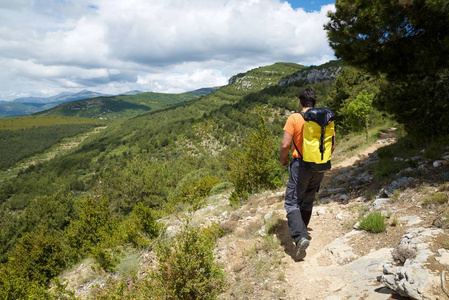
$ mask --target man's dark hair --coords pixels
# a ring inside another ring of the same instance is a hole
[[[313,89],[309,88],[307,88],[305,89],[300,91],[299,94],[299,99],[303,107],[315,107],[316,101],[316,93]]]

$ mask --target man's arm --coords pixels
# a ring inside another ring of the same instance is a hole
[[[284,130],[284,134],[283,139],[281,143],[280,150],[280,156],[279,160],[281,165],[283,166],[287,166],[289,165],[288,158],[289,151],[293,136],[289,133],[285,131]]]

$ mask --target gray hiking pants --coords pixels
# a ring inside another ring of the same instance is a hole
[[[324,172],[316,172],[305,167],[302,159],[294,159],[289,166],[289,171],[290,175],[286,190],[284,208],[285,206],[291,236],[297,241],[302,237],[308,237],[307,230],[301,215],[308,214],[310,219],[316,192],[324,176]]]

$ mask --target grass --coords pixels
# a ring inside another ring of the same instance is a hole
[[[399,222],[396,216],[395,216],[392,221],[390,225],[394,227],[396,227],[399,223]]]
[[[399,190],[395,190],[394,189],[393,194],[390,198],[393,202],[395,202],[399,199],[400,193],[400,191]]]
[[[134,276],[136,276],[139,269],[140,261],[140,253],[137,252],[131,249],[130,253],[125,254],[125,255],[116,266],[116,271],[122,276],[128,279],[134,278]]]
[[[257,243],[245,253],[249,256],[249,261],[247,265],[251,266],[250,271],[252,275],[248,277],[253,281],[263,282],[270,278],[281,281],[285,280],[285,276],[282,265],[282,256],[279,250],[280,240],[273,235],[266,235],[260,243]],[[270,291],[269,287],[265,290]]]
[[[280,226],[280,216],[273,214],[265,223],[265,229],[267,234],[262,238],[257,238],[252,246],[243,252],[245,257],[241,264],[234,265],[233,270],[236,281],[227,291],[232,295],[239,295],[238,299],[253,299],[249,297],[245,298],[245,295],[253,295],[256,288],[264,291],[263,293],[271,294],[272,298],[279,299],[283,294],[282,290],[273,289],[277,282],[283,282],[286,278],[284,267],[282,261],[282,252],[280,249],[281,242],[275,234]],[[254,282],[258,283],[255,286]]]
[[[448,250],[449,250],[449,241],[445,241],[441,242],[442,247]]]
[[[386,230],[385,217],[379,212],[373,212],[361,218],[360,222],[359,229],[374,233],[378,233],[382,232]]]
[[[405,134],[405,132],[401,129],[397,134],[399,138],[397,142],[391,145],[382,148],[377,151],[379,159],[379,162],[374,167],[374,172],[377,179],[388,178],[395,176],[398,172],[407,168],[408,167],[416,168],[418,165],[417,161],[407,159],[413,157],[420,157],[423,159],[434,160],[439,159],[444,152],[449,142],[449,135],[441,137],[432,141],[417,140]],[[449,175],[445,174],[446,175],[440,176],[442,180],[449,179]],[[404,159],[396,161],[396,157]],[[416,171],[417,175],[421,175],[417,169]]]
[[[448,203],[448,197],[446,193],[442,192],[434,192],[429,195],[426,196],[424,200],[424,203],[428,205],[436,204],[437,205],[441,205],[447,203]]]
[[[369,207],[363,204],[359,204],[359,205],[352,206],[350,209],[352,213],[357,213],[360,217],[364,215],[369,209]]]

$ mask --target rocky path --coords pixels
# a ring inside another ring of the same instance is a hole
[[[312,238],[305,260],[299,261],[294,260],[294,244],[289,234],[283,203],[284,190],[252,196],[246,205],[236,211],[216,215],[216,219],[207,218],[225,225],[231,232],[219,241],[217,257],[224,266],[230,282],[228,290],[219,299],[262,299],[309,300],[315,299],[336,300],[359,299],[384,300],[391,299],[449,299],[442,287],[449,279],[449,230],[435,227],[435,220],[449,213],[448,205],[425,205],[424,200],[430,195],[437,193],[448,196],[449,184],[432,184],[432,176],[446,174],[449,168],[449,153],[444,154],[438,165],[422,157],[414,158],[418,167],[400,171],[391,182],[377,182],[370,167],[378,159],[375,150],[395,142],[394,130],[389,130],[380,136],[378,141],[357,155],[334,165],[323,181],[319,196],[320,200],[315,206],[308,230]],[[357,229],[357,222],[360,216],[377,211],[386,217],[387,230],[376,234]],[[270,232],[270,220],[277,220],[275,230]],[[367,191],[372,191],[372,196],[367,197]],[[216,206],[209,209],[220,212]],[[279,241],[278,247],[274,241]]]
[[[295,261],[290,255],[295,252],[293,244],[289,239],[287,226],[280,231],[280,238],[285,241],[286,248],[284,260],[285,266],[285,284],[282,288],[285,292],[283,299],[297,300],[302,299],[370,299],[374,300],[405,299],[449,299],[449,295],[444,294],[442,287],[446,279],[444,269],[449,269],[449,261],[444,260],[449,257],[449,251],[438,240],[449,240],[448,232],[431,226],[435,216],[435,212],[423,210],[421,200],[412,197],[417,194],[412,189],[406,190],[401,195],[407,202],[394,201],[390,199],[379,199],[372,203],[364,199],[355,199],[345,194],[347,199],[340,196],[339,200],[315,206],[313,215],[309,228],[312,239],[304,261]],[[379,234],[374,234],[352,228],[361,212],[370,210],[374,211],[378,210],[387,215],[393,215],[400,225],[387,227],[387,231]],[[392,130],[383,134],[377,142],[354,157],[349,158],[334,167],[323,182],[324,188],[332,182],[342,169],[351,167],[359,160],[368,160],[368,154],[394,141]],[[393,261],[397,258],[398,248],[403,249],[405,253],[414,253],[404,260],[404,266],[393,266]],[[438,266],[429,267],[435,260],[439,262]],[[403,298],[391,289],[407,297]],[[396,257],[391,256],[396,250]],[[402,248],[398,246],[401,242]]]
[[[354,244],[363,235],[362,231],[353,231],[347,232],[353,218],[351,211],[357,210],[356,205],[333,203],[315,207],[313,216],[309,225],[310,233],[312,240],[307,252],[307,256],[304,261],[297,262],[291,261],[291,257],[286,258],[286,299],[385,299],[389,299],[391,292],[385,289],[376,281],[376,277],[382,274],[382,264],[390,258],[392,248],[382,248],[377,250],[374,245],[367,255],[360,257],[353,248]],[[374,152],[379,148],[394,142],[394,129],[383,134],[378,141],[355,156],[333,166],[333,171],[329,172],[323,182],[323,189],[337,175],[342,168],[351,167],[356,161],[368,158],[368,154]],[[292,243],[291,248],[292,254],[294,249]]]

